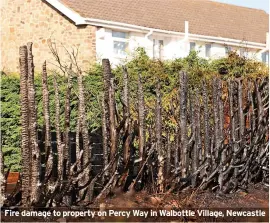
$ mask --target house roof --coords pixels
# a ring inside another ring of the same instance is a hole
[[[269,25],[269,16],[265,11],[216,2],[208,0],[79,0],[61,0],[62,3],[85,18],[99,19],[158,29],[179,32],[185,32],[184,21],[189,21],[189,32],[195,34],[233,39],[261,43],[266,43],[266,35]]]

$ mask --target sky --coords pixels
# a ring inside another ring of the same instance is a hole
[[[263,9],[264,10],[268,13],[269,13],[269,0],[216,0],[214,1],[221,2],[231,4],[247,7],[259,9]]]

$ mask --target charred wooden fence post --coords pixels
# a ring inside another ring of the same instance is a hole
[[[49,102],[49,93],[47,79],[47,73],[46,60],[43,64],[42,71],[42,94],[43,108],[44,124],[43,128],[45,133],[45,169],[45,181],[49,180],[52,173],[53,165],[53,158],[51,144],[51,126],[50,121]]]
[[[244,136],[245,128],[244,121],[243,104],[242,84],[242,80],[238,79],[237,81],[238,95],[238,107],[239,125],[239,135],[240,147],[243,147],[244,145]],[[243,159],[245,159],[246,154],[246,150],[243,155],[244,156]]]
[[[180,139],[181,147],[180,145],[181,153],[181,173],[183,178],[186,178],[188,173],[189,162],[188,151],[188,145],[187,126],[187,99],[188,91],[187,76],[186,72],[182,71],[179,74],[180,87],[179,92],[180,90]]]
[[[63,144],[63,161],[62,159],[64,169],[63,170],[63,175],[62,177],[63,181],[67,181],[68,177],[70,173],[71,162],[70,139],[70,107],[71,87],[72,87],[71,80],[71,64],[70,67],[68,71],[67,72],[67,81],[65,98],[64,113],[65,120],[64,123]],[[71,205],[71,197],[69,196],[64,196],[64,201],[67,205]],[[66,185],[67,185],[65,182],[62,186],[62,190],[67,190]],[[80,99],[80,83],[78,79],[79,97],[79,101]],[[80,107],[79,109],[79,114],[81,114]],[[85,183],[86,180],[83,179]],[[81,116],[79,119],[81,120]]]
[[[28,88],[27,84],[28,80],[28,70],[27,51],[27,47],[25,46],[21,46],[19,50],[20,58],[19,57],[20,67],[20,85],[21,99],[20,97],[21,103],[21,124],[22,128],[21,133],[22,139],[21,143],[22,159],[22,176],[21,174],[22,182],[22,203],[25,207],[30,205],[30,200],[31,178],[31,165],[30,167],[31,159],[31,152],[29,146],[29,117]]]
[[[237,155],[238,147],[237,139],[238,137],[237,130],[236,130],[238,127],[238,119],[237,115],[239,115],[235,112],[237,108],[237,103],[236,101],[237,97],[235,84],[236,84],[234,80],[230,80],[229,83],[229,96],[230,106],[231,132],[231,147],[233,151],[232,160],[232,164],[233,164],[237,163],[237,159],[238,159]],[[238,181],[237,177],[239,169],[236,166],[234,169],[234,175],[232,180],[231,178],[231,182],[235,185],[232,187],[237,187],[238,183]]]
[[[198,170],[200,162],[201,146],[201,139],[200,110],[200,100],[198,92],[198,89],[195,89],[192,97],[190,98],[191,102],[192,106],[191,104],[192,120],[192,127],[194,136],[194,142],[192,150],[192,158],[191,156],[192,162],[191,166],[192,172],[193,173],[194,173]],[[193,187],[196,187],[197,185],[197,178],[198,180],[197,174],[191,179],[191,183]]]
[[[170,138],[171,136],[170,129],[167,129],[167,143],[166,152],[167,150],[166,155],[166,178],[168,179],[170,177],[171,169],[171,154],[172,144]]]
[[[106,109],[108,109],[109,119],[109,132],[110,152],[110,159],[111,161],[114,157],[116,153],[117,149],[117,139],[116,130],[115,109],[115,95],[114,82],[114,78],[112,75],[111,70],[110,63],[108,59],[103,59],[102,61],[104,80],[104,93],[105,107],[108,106]],[[115,162],[111,171],[111,175],[113,174],[116,169],[116,162]]]
[[[35,98],[34,74],[34,66],[32,50],[32,44],[31,42],[27,44],[28,56],[28,89],[29,123],[29,133],[30,131],[29,138],[30,136],[29,146],[31,153],[31,188],[31,201],[33,204],[37,204],[40,198],[40,184],[41,186],[40,180],[41,164],[40,149],[38,145],[37,119],[37,108]]]
[[[161,94],[160,89],[161,91],[160,81],[158,81],[156,89],[156,148],[158,155],[158,179],[157,181],[159,193],[164,191],[164,161],[165,161],[163,148],[162,139],[162,109]]]
[[[108,165],[109,159],[110,139],[110,123],[109,104],[109,99],[110,77],[110,73],[108,61],[103,60],[102,62],[103,70],[104,68],[103,75],[103,83],[104,89],[103,87],[102,108],[102,124],[103,144],[103,154],[104,166]],[[103,181],[108,180],[109,174],[108,170],[104,175]]]
[[[179,146],[180,145],[179,141],[180,141],[179,129],[178,122],[176,128],[174,132],[175,136],[174,149],[174,162],[175,174],[179,174],[178,173],[180,170],[180,163],[179,159],[180,157],[179,152],[180,154],[179,149],[180,149]]]
[[[53,172],[54,161],[52,149],[56,142],[51,140],[51,130],[49,102],[49,91],[46,62],[42,66],[42,94],[44,126],[45,141],[46,158],[45,163],[41,163],[41,155],[42,143],[38,144],[37,123],[37,110],[35,97],[34,68],[32,49],[32,43],[27,45],[20,47],[20,81],[22,140],[22,205],[27,206],[35,206],[69,205],[83,201],[88,203],[93,201],[95,185],[99,185],[99,191],[94,201],[98,201],[101,197],[106,196],[109,192],[126,191],[133,193],[136,183],[140,182],[141,186],[153,192],[168,192],[180,190],[191,183],[192,187],[209,188],[225,193],[247,187],[249,183],[262,181],[268,183],[269,172],[268,163],[269,147],[268,143],[269,135],[268,130],[269,104],[268,79],[246,80],[245,78],[237,79],[233,78],[226,82],[217,77],[209,85],[204,80],[201,88],[190,89],[187,73],[183,71],[179,72],[179,90],[177,99],[173,98],[169,107],[162,106],[161,85],[159,80],[156,85],[156,104],[154,108],[147,104],[144,95],[145,91],[140,73],[138,80],[138,90],[134,99],[138,104],[137,110],[139,114],[132,119],[134,113],[132,109],[130,100],[129,83],[133,79],[128,76],[127,68],[123,67],[123,94],[120,100],[122,107],[117,105],[115,81],[107,58],[102,61],[104,87],[101,106],[102,124],[102,137],[98,142],[90,140],[86,116],[86,105],[82,71],[76,64],[77,73],[70,68],[61,67],[68,74],[63,118],[65,119],[63,143],[60,130],[60,89],[57,83],[57,75],[53,77],[55,108],[55,124],[57,147],[57,180]],[[78,85],[78,119],[76,125],[76,136],[70,132],[72,91],[72,77],[77,75]],[[90,168],[98,162],[103,162],[103,168],[99,172]],[[91,144],[94,148],[102,143],[103,148],[98,148],[99,153],[92,156]],[[150,120],[146,112],[155,110]],[[137,154],[140,161],[139,167],[134,161]],[[72,194],[76,195],[75,201],[70,198]],[[40,167],[45,164],[45,173]],[[95,155],[103,157],[95,160]],[[173,120],[173,125],[166,126]],[[211,88],[213,93],[208,94]],[[209,111],[214,111],[212,116]],[[2,192],[4,187],[1,183]],[[190,109],[187,108],[189,102]],[[248,89],[243,88],[247,85]]]
[[[102,126],[103,144],[102,142],[103,148],[103,165],[106,166],[108,165],[109,161],[109,140],[108,133],[109,127],[108,129],[109,124],[108,111],[108,104],[106,104],[105,97],[105,93],[103,93],[102,98],[102,106],[101,104],[102,110]],[[105,174],[104,173],[103,181],[104,183],[107,179],[109,175],[107,170]]]
[[[54,96],[55,104],[55,127],[56,131],[57,147],[57,169],[58,177],[59,179],[63,179],[63,169],[62,171],[63,165],[63,156],[64,146],[61,139],[60,122],[60,106],[59,89],[55,72],[53,78],[53,82],[55,93],[55,98]]]
[[[218,156],[220,148],[220,129],[219,110],[219,106],[218,99],[219,101],[218,94],[218,79],[216,78],[214,78],[212,83],[213,91],[212,97],[213,99],[213,104],[212,102],[213,107],[214,125],[214,149],[212,157],[212,164],[214,170],[217,166],[219,161],[218,160]]]
[[[131,129],[131,125],[130,108],[130,101],[129,82],[129,77],[128,72],[126,67],[123,67],[123,81],[124,85],[123,94],[123,116],[125,117],[124,132],[123,152],[123,161],[126,169],[129,162],[130,156],[130,150],[131,132],[130,134]]]
[[[203,117],[204,121],[204,159],[206,159],[206,165],[204,175],[205,176],[204,178],[205,180],[205,177],[209,176],[212,166],[210,144],[210,139],[209,135],[210,131],[209,130],[209,113],[208,108],[209,110],[208,103],[208,99],[207,84],[204,80],[203,83],[203,91],[204,113]]]
[[[221,157],[220,158],[220,162],[219,162],[223,167],[224,168],[220,168],[218,180],[219,187],[221,191],[223,191],[224,177],[224,172],[226,169],[225,165],[227,164],[225,163],[226,157],[226,148],[224,134],[224,106],[223,97],[222,99],[223,93],[222,82],[219,78],[218,81],[218,89],[217,87],[218,92],[217,101],[218,99],[219,115],[219,119],[220,123],[219,128],[219,136],[220,144],[219,153]]]
[[[142,79],[141,74],[139,74],[138,81],[138,115],[139,133],[139,151],[140,167],[141,169],[143,162],[144,164],[145,153],[144,155],[145,143],[145,113],[144,98],[144,94],[143,90]]]
[[[91,172],[91,148],[90,144],[89,137],[87,122],[86,117],[85,98],[84,94],[85,94],[84,90],[83,81],[83,75],[82,73],[79,69],[78,72],[77,76],[78,80],[79,98],[79,109],[81,129],[82,133],[83,149],[83,169],[85,169],[84,179],[83,180],[83,184],[87,185],[89,180],[91,176],[90,174]],[[93,192],[92,190],[93,189],[88,186],[85,190],[85,201],[91,201],[92,196]]]

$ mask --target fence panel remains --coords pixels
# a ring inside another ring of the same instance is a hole
[[[22,143],[22,204],[26,206],[37,206],[68,205],[93,202],[116,190],[128,191],[146,189],[152,192],[156,191],[160,192],[177,191],[187,187],[206,189],[207,188],[224,193],[232,192],[240,188],[247,188],[250,183],[261,182],[268,184],[269,146],[268,142],[269,92],[268,78],[259,79],[241,78],[235,78],[225,81],[217,77],[210,81],[203,80],[201,84],[195,86],[189,84],[188,74],[184,70],[179,70],[179,80],[178,97],[171,104],[169,110],[164,111],[162,103],[162,91],[163,85],[157,80],[155,92],[156,96],[155,108],[149,108],[145,102],[144,83],[141,74],[137,74],[138,92],[136,92],[137,114],[131,114],[129,76],[128,69],[123,67],[123,88],[120,102],[116,100],[116,91],[118,87],[110,67],[110,62],[106,59],[102,60],[104,83],[104,89],[100,103],[100,109],[102,116],[101,130],[98,142],[89,137],[86,121],[85,111],[87,104],[84,96],[85,92],[82,80],[82,73],[79,68],[70,66],[67,71],[68,76],[66,89],[65,112],[65,130],[61,134],[59,125],[60,115],[60,108],[57,78],[54,76],[56,125],[53,142],[51,135],[51,126],[49,110],[49,95],[47,79],[46,63],[44,63],[42,76],[44,129],[38,143],[37,116],[33,79],[34,69],[31,45],[20,47],[21,99]],[[77,78],[79,91],[78,96],[79,101],[76,133],[70,133],[70,93],[73,87],[70,82],[71,78]],[[170,117],[168,113],[175,117],[176,123],[172,128],[164,125]],[[153,117],[153,122],[146,124],[146,117],[151,110]]]

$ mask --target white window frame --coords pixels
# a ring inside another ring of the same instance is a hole
[[[126,43],[127,45],[126,49],[127,48],[128,50],[129,46],[129,33],[124,31],[118,30],[112,30],[112,45],[113,55],[118,58],[126,58],[127,54],[127,52],[125,52],[125,55],[119,54],[114,52],[114,43],[115,41],[120,42]],[[126,35],[126,37],[125,38],[117,37],[113,37],[113,33],[116,32],[125,33]]]

